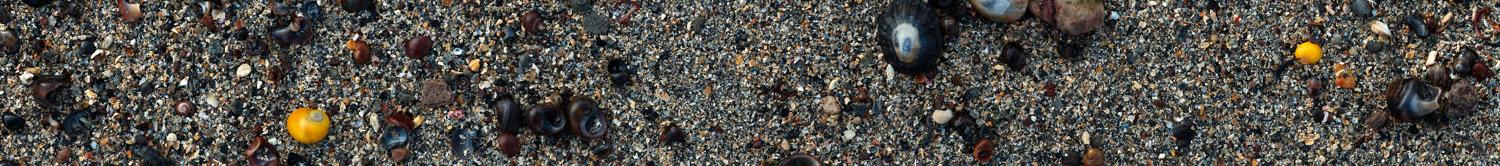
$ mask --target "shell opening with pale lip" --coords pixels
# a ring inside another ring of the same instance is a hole
[[[900,61],[908,63],[914,62],[917,57],[915,50],[919,49],[923,46],[919,43],[921,37],[917,28],[910,23],[903,23],[896,26],[893,30],[894,34],[893,36],[897,50],[896,51]]]
[[[1408,81],[1402,93],[1405,94],[1399,107],[1406,110],[1409,117],[1420,117],[1432,113],[1442,106],[1436,101],[1443,92],[1443,91],[1437,87],[1417,81]]]
[[[308,116],[307,119],[312,122],[321,122],[325,120],[324,114],[320,111],[318,111]]]

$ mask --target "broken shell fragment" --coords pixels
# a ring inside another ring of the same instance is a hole
[[[117,0],[117,8],[119,8],[118,12],[126,23],[131,23],[138,22],[142,16],[142,12],[140,8],[140,3],[128,3],[123,0]]]
[[[1393,111],[1392,115],[1401,120],[1406,121],[1415,120],[1426,116],[1443,107],[1438,101],[1443,92],[1440,88],[1429,84],[1421,80],[1408,78],[1394,81],[1390,83],[1385,92],[1388,111]]]

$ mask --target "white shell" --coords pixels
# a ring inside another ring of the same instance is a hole
[[[1027,11],[1028,0],[970,0],[970,4],[976,12],[992,20],[1007,22],[1017,22]]]
[[[1380,21],[1374,21],[1369,25],[1371,30],[1372,31],[1379,35],[1387,37],[1391,36],[1391,32],[1387,24],[1384,23]]]

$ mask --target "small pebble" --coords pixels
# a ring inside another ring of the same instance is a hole
[[[931,120],[936,123],[939,124],[946,124],[954,118],[954,114],[952,111],[946,110],[940,110],[938,111],[934,111],[931,115]]]
[[[1105,164],[1104,152],[1097,148],[1089,148],[1084,155],[1083,160],[1083,164],[1086,166],[1099,166]]]
[[[428,36],[422,35],[407,40],[404,45],[406,50],[405,53],[407,57],[415,59],[421,59],[431,54],[434,44],[432,39]]]
[[[1408,28],[1418,36],[1421,37],[1428,37],[1430,32],[1425,22],[1423,17],[1415,14],[1409,15],[1403,19],[1404,24],[1406,24]]]
[[[1352,0],[1350,6],[1351,10],[1355,16],[1362,17],[1368,17],[1373,16],[1373,7],[1368,0]]]
[[[842,138],[845,140],[852,140],[855,136],[856,133],[851,129],[847,129],[842,132]]]
[[[20,130],[25,128],[26,124],[23,118],[11,112],[6,112],[2,115],[0,115],[0,121],[3,121],[4,127],[10,130],[15,131]]]
[[[830,115],[834,115],[839,113],[842,109],[839,101],[837,97],[829,96],[824,96],[820,101],[820,109],[822,113]]]
[[[247,76],[252,72],[252,68],[251,67],[248,63],[244,63],[244,64],[239,65],[236,70],[235,75],[238,77],[243,77]]]

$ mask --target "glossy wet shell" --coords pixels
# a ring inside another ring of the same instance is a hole
[[[911,75],[929,72],[937,67],[941,57],[945,39],[940,28],[940,20],[936,18],[932,9],[925,5],[912,1],[899,1],[892,4],[880,18],[879,29],[879,41],[884,53],[883,59],[900,73]]]
[[[330,120],[324,111],[310,108],[299,108],[295,110],[288,116],[286,125],[288,134],[298,141],[304,144],[314,144],[324,139],[328,135],[328,131],[330,127]]]
[[[971,6],[975,11],[977,13],[989,19],[998,21],[1009,22],[1014,22],[1019,21],[1026,12],[1028,8],[1029,0],[969,0]]]

